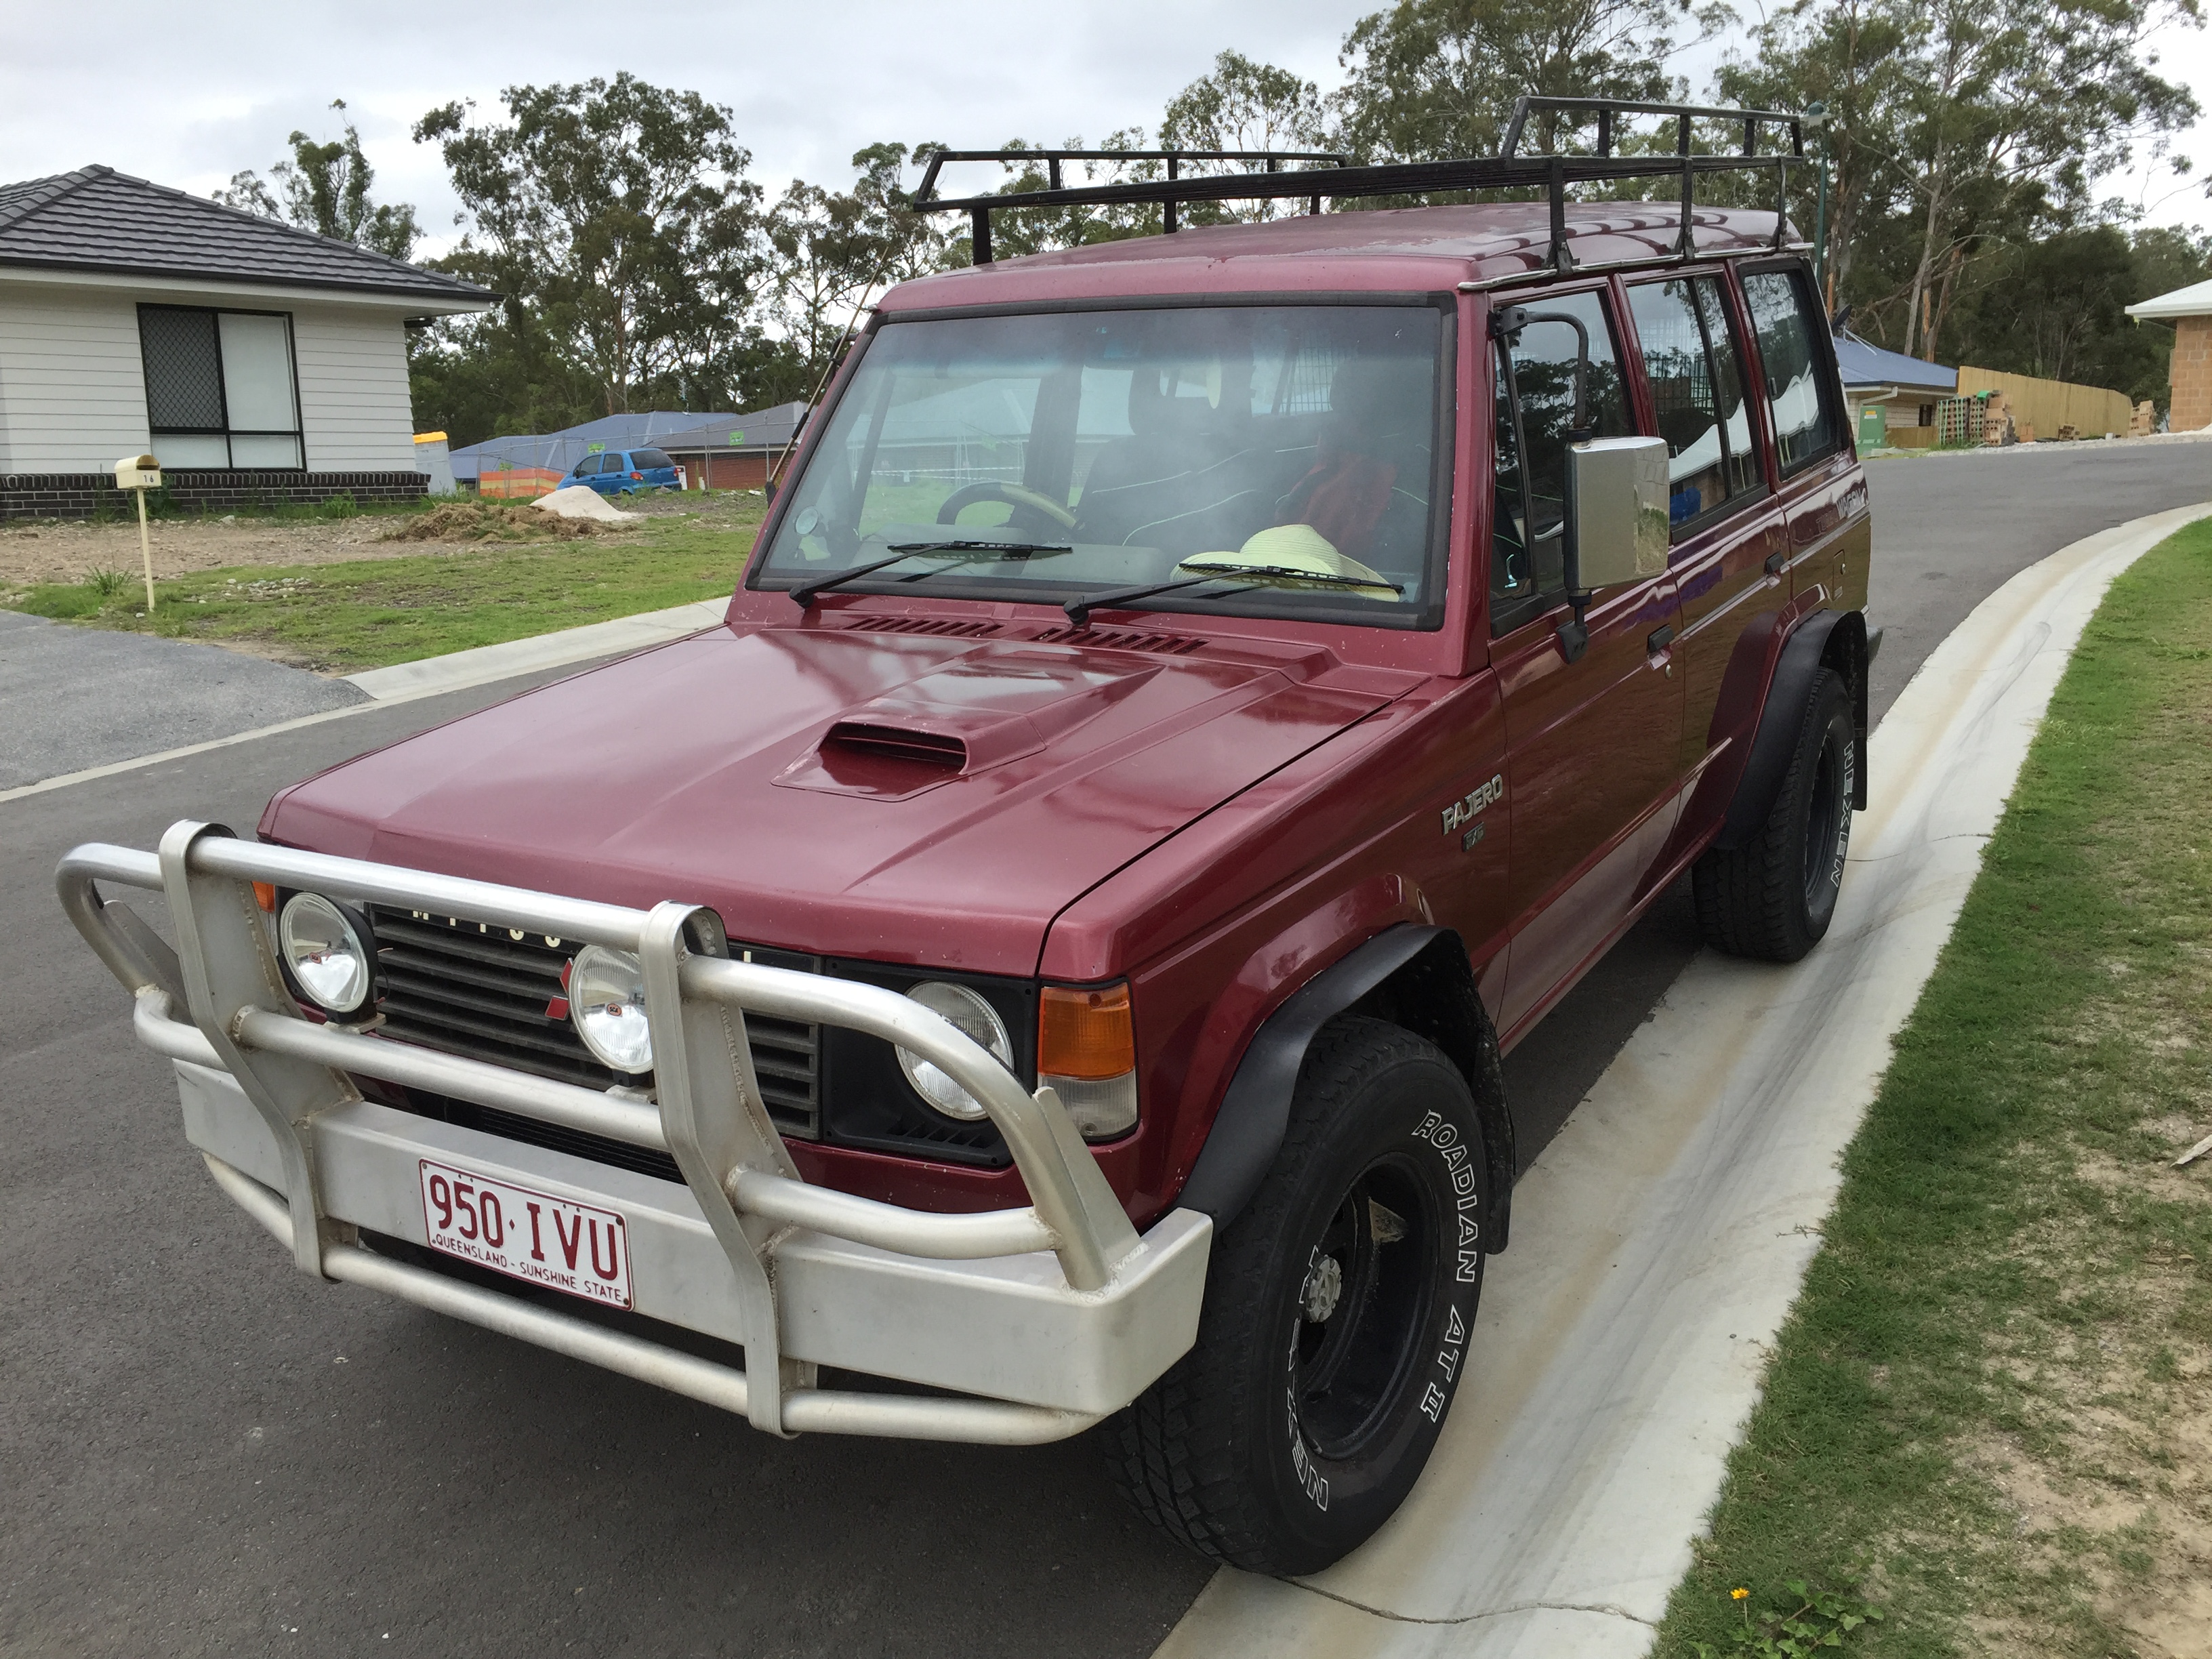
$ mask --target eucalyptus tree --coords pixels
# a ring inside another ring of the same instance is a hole
[[[907,206],[905,174],[909,164],[921,165],[939,145],[882,143],[858,151],[851,160],[857,176],[850,189],[838,192],[796,179],[765,216],[765,234],[773,256],[773,306],[782,355],[805,385],[787,386],[791,396],[804,396],[844,346],[859,307],[884,286],[936,270],[944,257],[945,238],[933,221]]]
[[[1347,79],[1333,100],[1341,138],[1370,161],[1414,161],[1489,155],[1498,149],[1506,113],[1521,94],[1656,100],[1685,90],[1666,64],[1682,46],[1710,35],[1728,16],[1725,6],[1685,0],[1398,0],[1388,9],[1361,18],[1345,37],[1340,55]],[[1568,136],[1553,117],[1545,116],[1530,135],[1536,148],[1550,149]]]
[[[604,414],[626,411],[641,392],[665,398],[721,380],[750,339],[767,274],[759,187],[744,176],[750,154],[733,140],[732,112],[693,93],[658,88],[625,72],[577,84],[507,88],[501,94],[506,119],[474,121],[468,104],[454,102],[429,112],[413,128],[417,142],[438,143],[463,206],[465,235],[442,267],[483,282],[504,295],[502,323],[526,374],[542,375],[563,359],[589,376]]]
[[[339,139],[319,143],[302,131],[294,131],[288,138],[293,155],[272,165],[267,182],[251,168],[234,173],[228,187],[213,193],[218,202],[404,260],[409,258],[421,234],[411,204],[373,204],[368,195],[374,172],[363,153],[356,125],[349,119]],[[337,98],[329,107],[343,112],[346,101]]]

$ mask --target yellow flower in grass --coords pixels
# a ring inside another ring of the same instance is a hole
[[[1747,1588],[1739,1587],[1731,1590],[1731,1598],[1735,1601],[1741,1601],[1747,1598],[1749,1592]]]

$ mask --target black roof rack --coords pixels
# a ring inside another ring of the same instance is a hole
[[[1683,258],[1693,254],[1693,183],[1698,174],[1770,169],[1776,174],[1775,246],[1781,246],[1789,168],[1804,160],[1802,116],[1790,112],[1604,99],[1523,96],[1516,101],[1498,156],[1358,167],[1339,154],[1255,151],[941,150],[933,153],[921,183],[908,204],[916,212],[969,212],[975,264],[992,262],[990,214],[1008,210],[1091,205],[1160,204],[1167,233],[1177,231],[1177,206],[1187,202],[1304,198],[1317,215],[1323,199],[1504,189],[1545,189],[1551,208],[1550,266],[1563,272],[1574,267],[1564,227],[1567,184],[1648,178],[1680,179],[1680,227],[1675,250]],[[1048,164],[1047,189],[945,199],[933,195],[940,169],[948,161],[1040,161]],[[1528,117],[1540,112],[1595,116],[1598,132],[1595,154],[1516,154]],[[1062,187],[1060,163],[1068,161],[1166,161],[1166,179]],[[1668,116],[1677,122],[1674,154],[1616,155],[1620,117],[1641,114]],[[1737,153],[1693,154],[1693,123],[1702,119],[1741,125],[1742,149]],[[1182,177],[1180,163],[1205,161],[1261,161],[1263,172]],[[1762,128],[1788,132],[1789,148],[1762,155],[1759,149]],[[1284,170],[1285,162],[1318,164]]]

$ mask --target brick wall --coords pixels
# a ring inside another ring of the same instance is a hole
[[[428,475],[412,471],[374,472],[276,472],[249,474],[226,472],[169,472],[164,475],[169,507],[217,514],[245,506],[317,505],[340,493],[350,494],[357,502],[412,501],[427,493]],[[110,473],[0,474],[0,518],[88,518],[102,502],[117,516],[135,516],[135,507],[125,493],[116,490]]]
[[[2171,407],[2168,428],[2174,431],[2198,430],[2212,424],[2212,316],[2178,318],[2171,364]]]
[[[685,469],[690,487],[697,488],[704,459],[708,487],[714,489],[760,489],[774,458],[756,453],[720,453],[702,457],[699,451],[682,452],[669,451],[673,459]]]

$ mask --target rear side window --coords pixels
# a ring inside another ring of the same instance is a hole
[[[631,467],[635,470],[645,470],[671,468],[674,464],[667,454],[656,449],[645,449],[631,453]]]
[[[1525,302],[1529,319],[1516,337],[1497,346],[1492,600],[1492,632],[1500,635],[1547,609],[1565,590],[1563,546],[1565,455],[1573,426],[1579,337],[1566,316],[1581,322],[1589,343],[1585,417],[1590,437],[1618,437],[1633,434],[1614,335],[1601,293],[1586,291],[1569,295],[1533,296]]]
[[[1729,503],[1752,496],[1762,488],[1725,301],[1717,279],[1709,276],[1638,285],[1628,290],[1660,434],[1670,447],[1670,519],[1677,532],[1701,523]]]
[[[1744,295],[1759,351],[1781,471],[1787,475],[1834,451],[1841,438],[1835,396],[1815,330],[1824,325],[1802,270],[1748,272],[1742,279]]]

